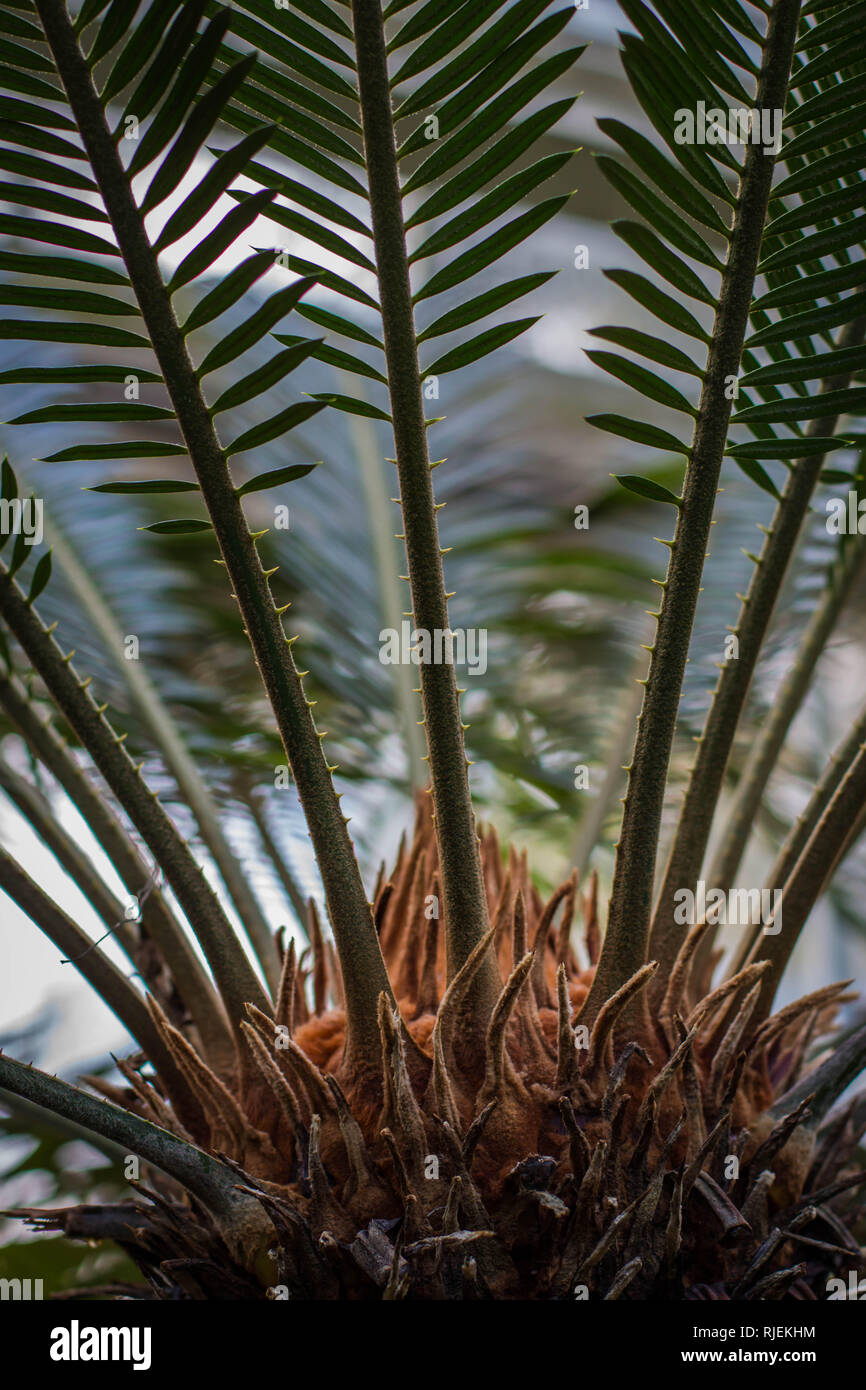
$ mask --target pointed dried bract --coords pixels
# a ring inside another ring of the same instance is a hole
[[[482,862],[492,924],[453,979],[446,981],[436,845],[427,804],[389,877],[382,873],[375,914],[397,1003],[379,994],[380,1076],[347,1074],[343,1059],[345,1020],[330,941],[310,908],[311,970],[288,943],[273,1017],[251,1004],[241,1030],[246,1053],[241,1070],[217,1075],[151,1000],[159,1035],[198,1107],[193,1141],[232,1164],[275,1224],[277,1275],[258,1264],[222,1273],[218,1229],[178,1184],[164,1180],[128,1218],[106,1213],[105,1231],[125,1219],[123,1242],[146,1275],[182,1298],[210,1297],[219,1285],[236,1297],[264,1298],[267,1283],[284,1282],[294,1296],[356,1299],[571,1298],[577,1284],[599,1301],[679,1297],[766,1297],[821,1296],[823,1279],[858,1249],[840,1205],[862,1177],[851,1163],[866,1122],[866,1103],[851,1102],[825,1122],[824,1115],[866,1056],[866,1040],[854,1038],[815,1071],[808,1044],[828,1030],[847,983],[827,986],[755,1023],[766,962],[754,962],[698,1000],[689,977],[705,928],[693,928],[680,950],[654,1021],[638,1005],[656,968],[646,963],[601,1007],[588,1038],[579,1021],[595,969],[581,969],[569,940],[578,887],[574,874],[544,901],[532,886],[525,855],[511,851],[506,869],[494,833],[481,831]],[[158,1077],[144,1079],[137,1064],[120,1063],[128,1089],[111,1087],[111,1099],[183,1138],[189,1133]],[[483,962],[497,962],[501,989],[488,1018],[478,1014],[474,986]],[[589,961],[598,959],[596,884],[592,878],[584,907]],[[194,1235],[207,1276],[183,1264]],[[793,1234],[803,1243],[806,1270],[791,1261]],[[60,1213],[56,1219],[77,1233],[84,1218]]]
[[[317,908],[314,899],[310,898],[307,903],[307,922],[309,938],[313,955],[313,1005],[315,1014],[323,1014],[327,1008],[328,994],[328,962]]]
[[[584,937],[588,960],[591,966],[597,965],[601,947],[601,939],[598,915],[598,871],[593,869],[590,876],[589,887],[584,899],[583,907],[584,917]]]
[[[290,1036],[293,1031],[296,988],[296,943],[292,937],[283,958],[281,974],[274,1015],[275,1023],[286,1028]]]

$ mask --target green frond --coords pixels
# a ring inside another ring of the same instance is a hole
[[[251,195],[237,207],[223,217],[217,227],[190,251],[174,272],[167,287],[173,293],[178,289],[206,272],[221,255],[241,236],[273,199],[275,195],[272,190],[262,190],[258,193]]]
[[[195,534],[212,530],[211,523],[202,519],[191,518],[161,521],[139,528],[157,535],[168,535],[173,536]]]
[[[479,156],[448,179],[416,210],[406,219],[405,226],[409,229],[450,211],[463,202],[514,163],[552,127],[564,117],[574,104],[576,98],[565,98],[544,107],[511,129]]]
[[[233,361],[259,341],[292,310],[302,295],[308,291],[313,282],[309,280],[299,280],[292,285],[271,295],[246,321],[210,350],[198,368],[198,377],[203,377]]]
[[[198,491],[198,484],[183,480],[166,479],[162,480],[141,480],[112,482],[91,486],[87,491],[117,495],[147,495]]]
[[[235,177],[245,171],[251,158],[265,146],[275,128],[264,125],[241,139],[235,146],[219,155],[206,175],[169,218],[153,246],[158,253],[183,237],[209,213],[218,200],[228,189]],[[173,151],[166,158],[171,161],[174,157]],[[197,141],[193,149],[198,153]]]
[[[272,268],[277,254],[270,250],[262,250],[249,256],[227,275],[207,294],[197,302],[181,326],[182,331],[185,335],[207,324],[228,310],[249,291],[262,275]]]
[[[159,370],[134,370],[139,385],[164,386],[168,399],[54,403],[13,416],[22,427],[65,426],[71,435],[47,459],[53,463],[189,456],[198,482],[163,478],[97,481],[89,490],[118,497],[200,492],[204,515],[155,520],[142,529],[177,539],[212,529],[259,663],[311,826],[346,981],[351,1053],[378,1058],[377,996],[389,988],[352,849],[296,668],[281,628],[239,499],[302,478],[315,465],[288,465],[233,485],[226,460],[270,443],[329,406],[393,426],[416,619],[434,629],[448,626],[445,588],[431,477],[418,343],[480,323],[477,334],[440,352],[425,373],[451,372],[479,360],[535,324],[534,314],[484,327],[482,321],[544,285],[548,273],[509,278],[418,324],[414,308],[488,270],[565,207],[565,195],[536,200],[536,191],[564,170],[571,152],[523,160],[574,100],[543,101],[548,88],[567,72],[584,47],[547,51],[566,26],[572,10],[540,0],[424,5],[392,36],[390,61],[380,5],[363,0],[339,10],[321,0],[302,0],[280,11],[264,0],[225,5],[218,0],[154,0],[141,17],[133,0],[86,0],[72,25],[60,0],[36,0],[43,33],[24,19],[0,52],[0,131],[5,139],[0,194],[12,207],[0,229],[25,249],[8,253],[2,267],[22,280],[3,295],[11,310],[30,311],[0,323],[5,338],[154,353]],[[430,757],[435,799],[451,801],[450,828],[439,814],[445,919],[454,923],[448,969],[458,969],[486,921],[453,671],[446,667],[421,673],[426,727],[437,732]],[[382,386],[383,405],[346,393],[318,392],[286,406],[284,382],[308,357]],[[34,380],[57,388],[125,382],[123,365],[89,363],[71,368],[17,368],[0,385]],[[293,250],[258,248],[222,276],[213,271],[261,216]],[[178,441],[75,438],[75,425],[162,426],[176,422]],[[170,272],[163,254],[209,220],[225,195],[237,203]],[[254,301],[249,314],[200,355],[197,334],[247,297]],[[321,290],[370,311],[371,327],[315,301]],[[278,331],[293,310],[329,335],[312,341]],[[274,335],[279,346],[263,367],[238,369],[236,362]],[[298,279],[270,294],[259,282],[277,261]],[[134,791],[111,746],[105,755],[130,797]],[[48,559],[37,564],[29,591],[47,581]],[[406,233],[428,227],[410,259]],[[292,253],[300,238],[324,264]],[[234,410],[254,403],[255,415],[232,424]],[[285,173],[285,160],[313,176],[309,181]],[[428,149],[428,113],[439,122]],[[236,380],[211,382],[232,366]],[[179,869],[191,901],[185,860]]]
[[[549,281],[556,272],[550,272],[520,277],[463,302],[460,306],[447,312],[435,320],[416,336],[418,343],[461,329],[531,293]]]
[[[53,463],[83,461],[118,460],[127,458],[138,459],[186,455],[185,446],[175,443],[140,440],[138,441],[119,441],[102,444],[87,444],[69,447],[46,456],[40,461]]]
[[[146,86],[133,94],[125,112],[140,122],[150,114],[156,104],[161,101],[161,105],[142,138],[137,142],[135,151],[128,165],[128,173],[133,176],[147,168],[175,136],[201,85],[210,71],[218,46],[230,23],[230,16],[224,11],[209,23],[201,37],[185,52],[188,43],[195,33],[196,22],[191,28],[186,24],[176,36],[169,33],[162,51],[154,61],[145,79]],[[176,66],[176,57],[185,53],[179,71]],[[122,120],[117,129],[118,138],[123,132]],[[170,66],[167,61],[170,53],[175,60]]]
[[[650,446],[654,449],[688,456],[689,448],[669,432],[643,422],[636,422],[625,417],[611,414],[599,414],[587,417],[588,422],[599,428],[623,438]]]
[[[568,50],[545,61],[504,91],[500,91],[501,69],[507,69],[506,54],[495,60],[485,78],[485,90],[479,90],[461,102],[460,111],[449,116],[457,129],[424,160],[403,186],[404,195],[438,180],[506,127],[520,111],[572,66],[584,50],[584,46]],[[411,153],[418,147],[411,140],[400,151],[401,157]],[[513,141],[509,165],[520,153],[518,141]],[[487,105],[478,110],[478,102],[491,97]],[[493,172],[498,172],[494,163]]]
[[[623,327],[606,326],[589,330],[592,336],[629,349],[653,362],[695,377],[702,378],[703,374],[702,370],[695,362],[679,349],[663,340],[637,330]]]
[[[41,408],[10,420],[10,425],[29,425],[46,423],[63,424],[82,422],[116,423],[121,424],[144,421],[168,420],[174,418],[171,409],[139,403],[130,403],[107,404],[101,403],[74,405],[58,405]]]
[[[656,374],[620,355],[598,350],[587,351],[587,356],[596,365],[651,399],[680,412],[695,416],[697,412],[695,408],[678,390]]]
[[[526,4],[512,7],[473,44],[440,68],[397,107],[395,115],[398,120],[432,107],[438,112],[440,136],[453,130],[479,102],[489,95],[494,83],[497,90],[565,27],[573,11],[567,6],[533,27],[528,27],[549,5],[549,0],[532,0]],[[488,18],[490,12],[504,7],[499,3],[486,6],[465,4],[460,13],[469,12],[469,21],[475,29]],[[429,41],[441,49],[444,44],[454,45],[456,36],[452,31],[442,35],[443,23]],[[423,148],[423,136],[416,132],[401,148],[401,156]],[[491,52],[501,55],[496,69],[487,71]],[[391,79],[394,87],[411,74],[401,70]],[[411,62],[417,72],[419,61],[427,65],[419,50]],[[446,96],[452,98],[440,106]]]
[[[225,448],[226,457],[250,450],[281,436],[319,412],[324,406],[324,402],[313,401],[298,403],[246,431]]]
[[[312,341],[295,337],[290,335],[274,334],[276,340],[297,351],[304,350],[304,354],[335,367],[340,371],[349,372],[387,385],[387,379],[381,372],[353,353],[327,345],[325,340]]]
[[[287,483],[308,475],[319,465],[315,463],[306,465],[292,465],[261,474],[247,480],[243,485],[236,489],[236,493],[240,497]]]
[[[391,417],[389,413],[369,402],[353,397],[343,395],[327,393],[314,394],[314,399],[335,409],[364,418],[390,421]]]
[[[681,505],[682,499],[659,483],[651,479],[644,478],[637,475],[615,475],[617,481],[627,490],[647,499],[671,504],[679,508]]]
[[[561,195],[543,201],[515,218],[479,243],[471,247],[427,280],[415,294],[413,303],[417,303],[459,285],[499,259],[504,253],[518,245],[558,213],[569,200],[569,195]]]
[[[532,317],[501,324],[494,328],[488,329],[442,355],[422,371],[423,376],[442,374],[453,371],[480,359],[504,344],[512,341],[539,321],[537,317]]]
[[[708,345],[706,366],[696,372],[688,357],[652,334],[607,328],[596,334],[644,358],[698,377],[702,387],[685,484],[680,527],[691,514],[689,478],[700,468],[715,475],[726,457],[780,504],[755,570],[738,629],[746,656],[723,667],[691,778],[672,852],[655,909],[651,953],[670,967],[678,944],[669,929],[673,888],[697,880],[721,781],[756,658],[825,457],[857,442],[843,421],[862,412],[866,398],[852,379],[862,370],[866,302],[859,250],[863,243],[866,159],[861,141],[862,75],[851,75],[862,63],[849,38],[866,20],[866,6],[856,2],[832,17],[779,0],[756,25],[737,0],[723,0],[699,11],[671,0],[622,0],[622,9],[637,32],[622,36],[623,64],[635,95],[660,138],[661,147],[616,120],[600,123],[630,161],[599,156],[601,171],[646,224],[622,223],[617,229],[629,248],[652,269],[654,280],[629,270],[609,272],[609,277],[666,326]],[[662,406],[683,410],[683,399],[655,374],[615,354],[589,354],[595,362]],[[676,609],[679,581],[688,563],[680,554],[678,528],[660,623],[677,621],[689,632],[699,575],[689,581],[689,600]],[[679,684],[667,669],[663,697],[651,672],[645,709],[672,712]],[[620,417],[594,417],[602,427],[659,448],[659,435]],[[627,850],[643,784],[640,758],[634,758],[623,840]],[[698,132],[698,119],[740,119],[734,108],[756,109],[754,126]],[[702,520],[689,543],[703,555],[715,492],[705,490]],[[682,305],[689,297],[717,310],[711,333]],[[781,492],[764,464],[785,464],[789,478]],[[720,273],[717,288],[691,269],[688,260]],[[738,36],[758,46],[761,62],[753,64]],[[614,885],[615,904],[626,901],[629,885]],[[647,802],[643,833],[657,824]],[[676,300],[658,286],[657,277],[676,287]],[[749,240],[748,267],[736,247]],[[735,292],[737,333],[730,327]],[[760,185],[760,205],[750,200]]]
[[[265,366],[256,369],[232,384],[218,397],[211,408],[212,416],[245,404],[281,381],[316,350],[319,340],[295,339],[295,345],[282,352],[274,354]],[[281,342],[280,335],[273,335]]]

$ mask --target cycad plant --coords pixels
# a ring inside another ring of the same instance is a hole
[[[0,1086],[111,1141],[148,1166],[129,1203],[27,1213],[72,1238],[118,1241],[147,1277],[131,1294],[151,1298],[822,1299],[830,1277],[860,1269],[856,1230],[862,1100],[838,1102],[866,1060],[866,1029],[831,1032],[848,983],[830,983],[773,1013],[781,973],[818,897],[862,828],[866,789],[863,716],[833,757],[764,883],[771,906],[743,932],[738,956],[720,974],[719,901],[740,901],[734,882],[763,794],[863,556],[859,534],[846,534],[789,676],[727,801],[732,746],[776,603],[820,481],[859,498],[858,435],[839,425],[864,407],[862,43],[866,4],[797,0],[621,0],[625,71],[654,135],[613,119],[599,124],[626,157],[601,156],[602,170],[639,217],[615,228],[650,271],[610,274],[663,329],[599,328],[594,364],[692,423],[675,433],[635,416],[595,416],[602,429],[686,459],[680,495],[631,473],[624,486],[675,511],[603,933],[597,885],[570,878],[545,901],[525,857],[475,824],[450,629],[428,437],[428,384],[507,343],[535,320],[498,315],[549,278],[538,272],[474,292],[470,282],[560,211],[566,196],[536,196],[570,156],[531,153],[574,98],[550,98],[582,51],[561,42],[574,11],[539,0],[241,1],[231,11],[218,0],[86,0],[74,17],[60,0],[2,6],[4,229],[20,249],[5,251],[7,337],[88,347],[91,366],[14,368],[4,382],[115,386],[114,401],[57,403],[9,422],[76,426],[56,462],[172,458],[169,477],[107,479],[95,492],[185,494],[186,514],[151,526],[168,535],[206,532],[253,652],[315,851],[329,921],[307,908],[308,954],[273,936],[183,748],[166,752],[223,878],[216,892],[67,647],[36,609],[52,573],[48,553],[32,565],[14,465],[3,468],[4,515],[20,524],[0,570],[0,610],[8,633],[0,702],[31,753],[33,779],[5,770],[5,789],[102,916],[144,982],[144,995],[7,851],[0,852],[0,886],[96,988],[138,1044],[114,1081],[79,1089],[2,1055]],[[392,868],[365,885],[285,617],[244,509],[248,495],[289,486],[309,465],[255,472],[254,452],[328,407],[390,422],[430,784]],[[727,647],[668,858],[654,893],[669,762],[724,458],[730,457],[777,506]],[[137,905],[125,918],[95,863],[74,844],[38,784],[42,767],[65,789]],[[195,332],[229,311],[276,262],[296,275],[200,356]],[[289,378],[310,358],[333,364],[376,394],[304,397]],[[262,218],[291,246],[256,248],[222,278],[207,273]],[[78,438],[78,423],[129,425],[147,440]],[[276,343],[266,365],[246,370],[242,356],[271,333]],[[123,353],[151,347],[152,369],[131,377]],[[261,421],[237,434],[232,413],[254,401]],[[289,313],[322,331],[313,338],[283,332]],[[189,251],[167,271],[165,252],[198,229]],[[717,860],[704,871],[710,832],[721,805]],[[321,265],[291,251],[298,239],[321,248]],[[231,927],[229,904],[248,934],[250,951]],[[446,313],[432,301],[459,287]]]

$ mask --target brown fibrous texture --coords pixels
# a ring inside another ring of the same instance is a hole
[[[600,949],[596,878],[583,891],[574,874],[545,901],[531,879],[525,854],[502,850],[493,829],[479,837],[492,928],[458,976],[447,987],[435,836],[427,798],[420,799],[413,838],[402,845],[391,873],[379,872],[374,915],[397,1006],[380,997],[381,1072],[358,1077],[344,1067],[345,1018],[340,967],[311,902],[306,950],[287,949],[273,1018],[251,1008],[243,1028],[246,1050],[233,1073],[217,1077],[196,1050],[195,1037],[150,1007],[197,1104],[181,1124],[159,1077],[144,1073],[145,1057],[121,1063],[127,1086],[100,1085],[110,1098],[226,1159],[269,1216],[274,1239],[244,1260],[229,1252],[210,1213],[174,1182],[152,1169],[134,1203],[26,1213],[37,1224],[81,1239],[116,1239],[146,1274],[146,1285],[100,1290],[96,1296],[211,1299],[812,1299],[826,1297],[827,1278],[862,1267],[851,1214],[863,1176],[856,1158],[866,1110],[856,1098],[825,1118],[802,1090],[847,984],[827,986],[763,1022],[753,1021],[763,970],[759,961],[720,986],[698,977],[702,924],[691,930],[658,1007],[647,1004],[652,962],[606,1004],[589,1030],[579,1022]],[[479,1013],[474,985],[486,954],[496,958],[502,991],[489,1017]],[[783,1099],[797,1085],[789,1110]]]

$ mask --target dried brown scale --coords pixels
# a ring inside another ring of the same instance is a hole
[[[807,1041],[826,1032],[847,982],[825,987],[755,1027],[751,1021],[763,968],[753,965],[697,1002],[689,996],[689,966],[701,932],[692,932],[675,967],[658,1022],[621,1046],[618,1035],[624,1013],[654,973],[648,964],[598,1013],[588,1048],[577,1048],[575,1027],[595,969],[581,970],[564,925],[580,907],[589,959],[597,954],[595,886],[583,897],[573,876],[543,903],[529,879],[525,855],[503,854],[490,830],[479,839],[493,926],[448,988],[438,913],[438,867],[428,803],[421,802],[414,835],[379,890],[376,918],[399,1013],[381,995],[382,1070],[374,1085],[343,1067],[345,1019],[326,945],[312,907],[313,1008],[305,996],[294,942],[286,950],[274,1019],[251,1005],[243,1029],[254,1093],[234,1075],[216,1076],[156,1005],[151,1008],[161,1034],[201,1106],[205,1132],[192,1137],[237,1168],[243,1188],[257,1195],[276,1232],[272,1258],[242,1267],[229,1254],[217,1227],[180,1186],[154,1171],[147,1201],[114,1208],[76,1208],[37,1219],[74,1237],[118,1239],[148,1279],[148,1298],[262,1298],[282,1284],[292,1297],[339,1299],[574,1298],[584,1286],[589,1299],[822,1298],[827,1276],[860,1267],[859,1248],[844,1220],[858,1176],[851,1160],[866,1123],[866,1102],[854,1100],[822,1127],[811,1094],[779,1109],[780,1096],[808,1072]],[[461,1063],[460,1035],[474,979],[487,952],[497,956],[502,985],[478,1068]],[[118,1103],[187,1138],[158,1080],[147,1082],[134,1064],[120,1064],[128,1087],[99,1087]]]

